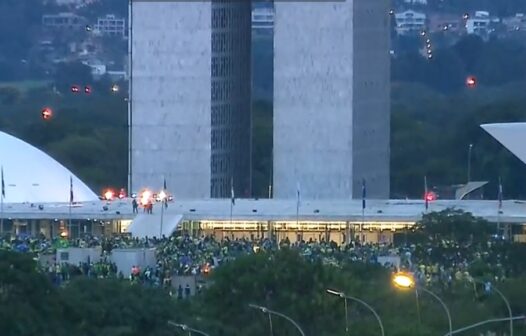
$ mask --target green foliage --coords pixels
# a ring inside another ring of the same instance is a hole
[[[31,255],[14,253],[0,250],[0,328],[2,335],[11,336],[27,336],[40,335],[45,336],[66,335],[58,317],[63,315],[63,305],[58,293],[43,274],[37,272],[37,266]]]
[[[91,87],[93,80],[90,67],[79,62],[75,62],[71,63],[61,63],[57,65],[54,81],[55,85],[59,91],[65,93],[69,93],[70,89],[72,85],[77,85],[80,87],[81,95],[84,88],[84,86],[90,85]]]
[[[460,210],[450,209],[437,212],[432,212],[424,215],[422,219],[417,224],[417,228],[422,230],[422,234],[428,236],[433,236],[437,239],[441,239],[463,243],[471,242],[474,243],[485,242],[488,236],[495,233],[496,229],[495,225],[490,223],[483,219],[475,217],[470,213],[467,213]]]
[[[116,280],[84,279],[77,279],[63,289],[61,295],[67,299],[65,306],[66,312],[65,318],[70,324],[71,334],[80,336],[101,335],[115,336],[148,335],[173,335],[167,324],[168,320],[172,319],[177,309],[174,301],[161,290],[148,289],[138,285],[134,285]]]

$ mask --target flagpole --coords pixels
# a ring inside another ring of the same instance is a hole
[[[72,237],[72,212],[73,194],[73,183],[72,176],[70,176],[70,193],[69,208],[68,227],[68,238],[71,239]]]
[[[2,194],[0,202],[0,233],[4,234],[4,224],[3,226],[4,218],[4,197]]]
[[[3,165],[1,168],[1,191],[0,210],[0,233],[4,234],[4,224],[3,226],[4,218],[4,208],[5,188],[5,184],[3,170]]]
[[[166,179],[165,177],[163,180],[163,187],[161,201],[161,209],[160,228],[160,234],[159,239],[162,239],[163,233],[164,212],[164,208],[167,207],[167,200],[168,196],[166,190],[167,190]]]
[[[424,187],[425,191],[424,196],[425,208],[425,212],[427,213],[429,205],[428,202],[428,191],[427,180],[427,176],[424,176]]]
[[[231,192],[230,209],[230,227],[232,230],[233,212],[233,208],[235,201],[235,197],[234,186],[233,177],[231,177]]]

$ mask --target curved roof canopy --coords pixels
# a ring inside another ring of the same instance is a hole
[[[27,203],[70,202],[70,178],[72,178],[73,192],[73,202],[80,202],[98,200],[97,195],[84,183],[58,162],[42,151],[19,139],[4,132],[0,132],[0,165],[2,166],[5,189],[5,195],[4,202],[13,203]]]
[[[511,152],[523,162],[526,163],[526,123],[520,122],[522,123],[505,123],[485,124],[480,126],[503,145],[507,149]]]

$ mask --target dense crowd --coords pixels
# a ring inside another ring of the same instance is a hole
[[[407,270],[413,272],[417,280],[423,284],[430,285],[441,283],[449,286],[455,281],[463,281],[471,277],[470,271],[478,265],[483,265],[483,275],[497,282],[524,270],[513,267],[509,249],[510,243],[501,239],[490,239],[483,243],[460,243],[453,241],[428,238],[426,242],[415,244],[402,244],[396,247],[391,244],[361,244],[355,241],[345,245],[339,245],[332,241],[321,241],[313,240],[297,242],[291,242],[287,238],[278,242],[267,238],[259,239],[217,239],[212,236],[193,237],[186,234],[175,234],[170,237],[156,238],[133,238],[125,236],[103,238],[87,236],[83,238],[69,240],[58,238],[49,240],[42,236],[38,237],[21,236],[0,238],[0,248],[39,255],[53,255],[59,247],[101,247],[102,258],[98,261],[82,263],[78,265],[58,264],[52,260],[43,264],[42,268],[58,286],[73,276],[84,276],[98,278],[125,278],[110,261],[108,257],[113,249],[140,248],[156,248],[157,264],[153,267],[131,269],[130,280],[152,286],[170,286],[172,275],[205,275],[222,264],[242,256],[265,251],[270,253],[282,248],[288,248],[296,250],[308,260],[321,262],[339,267],[348,262],[382,263],[394,270]],[[181,296],[181,288],[178,288],[178,296]]]

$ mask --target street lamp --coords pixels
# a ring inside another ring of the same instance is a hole
[[[381,335],[383,336],[385,335],[384,330],[383,324],[381,319],[375,310],[368,304],[362,300],[355,297],[350,296],[346,295],[342,292],[329,289],[326,289],[327,293],[338,296],[339,297],[344,299],[345,305],[345,310],[346,330],[346,334],[347,334],[349,330],[348,323],[348,307],[347,300],[351,300],[360,303],[373,313],[379,324],[381,331]]]
[[[179,328],[184,331],[188,331],[188,335],[191,336],[193,332],[194,333],[200,334],[204,336],[210,336],[210,335],[202,331],[195,329],[192,328],[184,324],[182,324],[176,323],[172,321],[168,321],[168,324],[175,327]]]
[[[160,229],[160,234],[159,239],[162,239],[163,233],[163,224],[165,203],[167,199],[167,195],[164,189],[159,193],[158,197],[161,202],[161,210]]]
[[[445,311],[448,319],[449,327],[449,333],[446,335],[448,336],[452,335],[452,321],[450,312],[447,306],[443,300],[437,295],[431,291],[423,287],[419,287],[415,281],[413,275],[406,273],[400,272],[393,275],[393,281],[394,285],[398,288],[407,289],[414,288],[417,298],[417,305],[418,303],[418,291],[419,289],[427,293],[433,297],[441,304]]]
[[[297,330],[301,333],[302,336],[306,336],[304,332],[298,324],[291,318],[281,313],[274,311],[271,310],[265,307],[253,304],[249,304],[249,307],[252,308],[259,310],[264,313],[269,315],[269,319],[271,328],[272,328],[272,322],[270,318],[270,315],[275,315],[283,318],[287,320],[295,326]]]
[[[468,151],[468,159],[467,176],[467,182],[469,183],[471,180],[471,160],[473,144],[469,144]]]
[[[485,282],[477,279],[471,278],[472,282],[481,284],[485,286],[489,284],[490,288],[490,291],[496,291],[494,292],[498,294],[504,302],[507,308],[509,314],[510,330],[510,336],[513,336],[513,316],[511,306],[508,299],[504,296],[504,294],[489,282]]]

